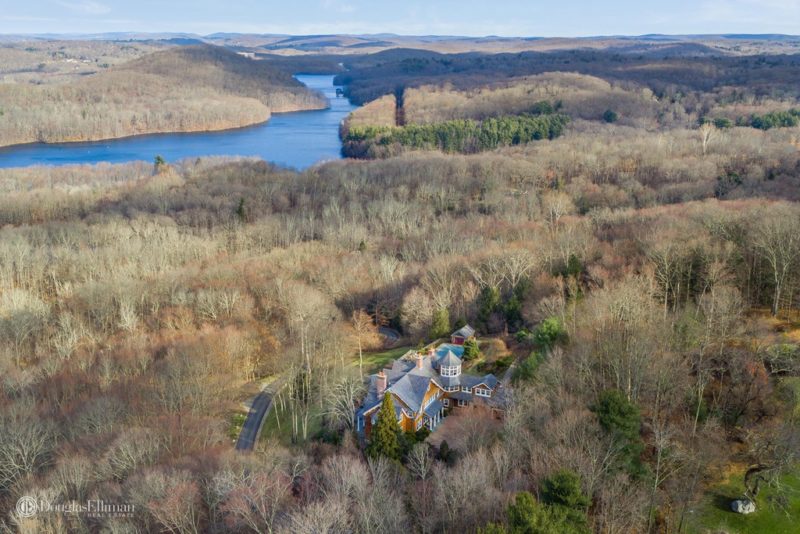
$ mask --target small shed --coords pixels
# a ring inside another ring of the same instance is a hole
[[[466,325],[451,334],[451,343],[457,345],[462,345],[468,340],[475,338],[475,329],[468,325]]]

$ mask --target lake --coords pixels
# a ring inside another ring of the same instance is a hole
[[[156,134],[101,141],[54,144],[41,143],[0,148],[0,167],[19,167],[39,165],[91,164],[101,162],[118,163],[141,160],[152,162],[156,155],[162,155],[168,162],[194,157],[218,155],[233,156],[253,156],[285,166],[303,169],[321,161],[341,158],[341,143],[338,135],[339,123],[355,108],[345,97],[337,97],[332,75],[296,75],[295,77],[310,88],[324,93],[330,102],[330,109],[274,114],[267,123],[243,128],[213,132]]]

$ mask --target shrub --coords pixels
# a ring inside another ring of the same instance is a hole
[[[480,355],[480,349],[477,341],[473,339],[468,339],[464,344],[464,348],[463,359],[468,361],[474,359]]]
[[[566,332],[560,320],[556,317],[550,317],[541,322],[537,327],[534,333],[534,341],[540,346],[546,349],[550,349],[557,343],[566,337]]]
[[[612,110],[609,109],[604,112],[603,117],[604,122],[609,123],[613,123],[617,122],[618,118],[619,118],[617,113]]]
[[[516,381],[528,381],[534,378],[539,367],[544,360],[543,354],[537,351],[533,351],[530,356],[520,363],[514,371],[513,380]]]

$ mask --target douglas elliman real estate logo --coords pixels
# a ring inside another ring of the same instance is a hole
[[[81,514],[93,517],[133,517],[135,506],[127,503],[111,503],[98,499],[90,499],[82,503],[71,501],[63,503],[53,503],[26,495],[17,500],[16,513],[19,518],[32,518],[39,514],[50,513],[73,514]]]

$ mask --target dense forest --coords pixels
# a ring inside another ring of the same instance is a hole
[[[36,85],[16,83],[0,83],[0,146],[36,142],[61,142],[104,139],[159,132],[222,130],[266,121],[271,113],[324,108],[326,103],[322,97],[308,90],[287,73],[221,48],[203,45],[158,51],[87,76],[58,83]]]
[[[668,53],[658,49],[652,51],[636,49],[631,52],[623,49],[592,50],[580,49],[494,54],[469,53],[461,54],[443,54],[422,50],[393,49],[367,56],[344,59],[348,72],[338,75],[338,82],[348,86],[348,95],[354,102],[365,103],[395,91],[398,86],[406,87],[450,83],[460,90],[490,85],[507,78],[558,72],[576,73],[599,77],[617,83],[635,83],[649,88],[657,95],[679,100],[696,92],[706,93],[710,96],[727,92],[728,98],[733,102],[751,95],[759,97],[797,96],[797,70],[800,65],[800,56],[796,52],[789,54],[729,55],[699,45],[677,48]]]
[[[796,404],[800,361],[797,338],[800,244],[796,230],[800,217],[796,200],[800,159],[789,130],[726,129],[703,153],[703,139],[692,132],[644,135],[631,128],[609,125],[597,130],[476,156],[409,155],[373,162],[334,162],[297,174],[259,162],[202,160],[193,163],[8,170],[2,173],[0,281],[2,285],[2,411],[0,441],[0,496],[9,504],[25,493],[69,500],[101,495],[136,503],[135,517],[119,519],[70,518],[72,529],[205,531],[356,532],[451,531],[514,527],[519,508],[576,532],[679,531],[696,525],[692,511],[705,491],[733,464],[757,470],[738,490],[776,495],[797,456]],[[463,318],[506,344],[519,359],[513,405],[498,433],[472,428],[469,440],[444,459],[422,444],[400,462],[363,458],[337,405],[357,402],[359,377],[351,356],[361,336],[352,319],[361,310],[399,327],[411,340],[427,339],[444,309],[451,325]],[[252,456],[232,451],[225,421],[242,383],[277,371],[308,380],[311,394],[287,391],[284,410],[298,417],[291,446],[265,438]],[[11,514],[3,524],[29,533],[67,529],[57,514],[18,519]],[[571,487],[569,514],[550,502],[553,484]]]
[[[343,139],[343,153],[349,157],[376,157],[391,154],[393,145],[413,149],[438,150],[448,153],[473,153],[495,149],[502,146],[518,145],[544,139],[553,139],[561,135],[570,118],[565,115],[552,113],[534,115],[530,114],[489,118],[479,122],[471,120],[456,120],[426,124],[411,124],[399,127],[353,126],[349,127]],[[386,147],[382,152],[379,147]]]
[[[158,93],[147,84],[189,79],[211,103],[277,110],[317,103],[288,76],[300,66],[343,62],[348,94],[368,102],[341,126],[346,148],[360,155],[294,172],[259,160],[217,158],[0,170],[0,532],[467,533],[668,534],[792,532],[800,515],[800,147],[797,56],[727,56],[698,45],[692,57],[587,50],[488,55],[399,50],[346,58],[282,58],[257,62],[212,48],[178,48],[147,55],[86,78],[86,86],[60,83],[34,89],[96,100],[96,110],[133,110]],[[354,410],[364,396],[366,375],[409,349],[422,347],[468,322],[479,331],[470,366],[509,378],[503,421],[463,417],[447,441],[423,434],[387,432],[389,446],[367,444],[354,433]],[[254,452],[234,450],[242,403],[272,380],[283,384]],[[14,507],[22,495],[63,503],[98,499],[131,504],[135,511],[120,516],[44,513],[24,518]],[[758,510],[747,517],[730,511],[731,500],[751,499]],[[387,351],[377,327],[394,328],[402,338]],[[324,46],[319,36],[285,46]],[[192,108],[176,105],[171,120]],[[98,129],[113,124],[98,114]]]

